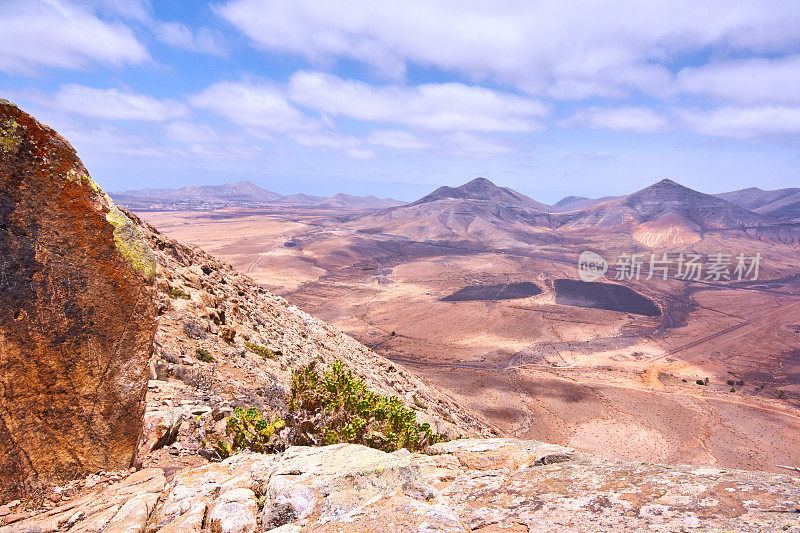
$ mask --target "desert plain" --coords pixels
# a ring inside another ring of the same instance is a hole
[[[647,462],[704,464],[722,467],[778,471],[775,465],[800,465],[800,274],[800,255],[796,243],[760,238],[745,231],[707,231],[691,248],[701,254],[762,255],[758,279],[716,281],[651,278],[615,280],[614,261],[620,254],[653,251],[629,232],[538,229],[515,241],[512,233],[496,236],[489,225],[476,232],[431,238],[366,226],[358,213],[304,207],[280,206],[261,209],[233,208],[211,211],[148,211],[139,214],[173,239],[198,245],[306,311],[332,323],[386,357],[406,367],[480,415],[503,434],[565,445],[604,457]],[[605,281],[629,291],[626,297],[610,295],[611,310],[582,305],[563,290],[571,284],[579,286],[578,257],[583,250],[597,251],[612,264]],[[662,239],[662,250],[676,256],[686,241]]]

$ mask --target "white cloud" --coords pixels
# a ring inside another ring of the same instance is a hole
[[[324,134],[315,134],[300,133],[298,134],[292,134],[290,137],[300,144],[305,146],[312,147],[338,148],[355,147],[362,143],[360,140],[351,136],[342,136],[328,133]]]
[[[89,0],[84,3],[91,5],[102,14],[114,17],[134,20],[141,22],[147,22],[152,18],[151,14],[152,10],[149,0]]]
[[[359,120],[397,123],[424,129],[446,131],[486,131],[525,132],[540,128],[536,119],[547,113],[547,108],[539,102],[514,95],[459,83],[427,84],[411,87],[395,85],[376,87],[361,81],[347,80],[329,74],[302,71],[294,74],[289,81],[289,95],[292,100],[302,105],[333,115],[342,115]]]
[[[155,33],[158,39],[166,44],[177,48],[214,55],[221,56],[226,55],[227,51],[225,46],[220,42],[220,38],[216,36],[207,28],[200,28],[197,32],[193,32],[184,24],[177,22],[155,22]]]
[[[445,143],[453,153],[467,157],[482,158],[505,154],[513,151],[513,149],[507,145],[466,132],[455,132],[444,137]]]
[[[585,126],[595,129],[609,129],[615,131],[630,131],[643,133],[648,132],[657,132],[663,130],[667,124],[666,118],[650,109],[642,107],[628,107],[608,108],[592,107],[576,112],[573,117],[559,123],[563,126]]]
[[[113,88],[105,89],[98,89],[75,84],[62,85],[49,104],[67,112],[80,114],[101,119],[121,119],[155,121],[162,121],[167,119],[185,116],[189,112],[185,106],[173,100],[159,100],[150,96],[138,94]]]
[[[775,106],[746,107],[745,108],[727,107],[709,111],[696,109],[676,109],[676,115],[686,127],[704,135],[746,139],[771,136],[794,135],[800,133],[800,108],[795,108]]]
[[[477,79],[489,78],[540,94],[563,98],[583,98],[591,96],[622,96],[636,90],[658,95],[668,93],[671,77],[665,66],[695,50],[740,51],[758,53],[796,48],[800,41],[800,11],[793,2],[774,0],[747,2],[679,0],[609,2],[601,0],[574,2],[512,0],[501,4],[487,0],[465,2],[457,0],[328,0],[230,0],[215,10],[264,50],[294,53],[318,62],[338,57],[364,62],[387,76],[402,77],[408,63],[463,73]]]
[[[678,75],[681,88],[684,92],[703,94],[744,104],[764,103],[796,105],[800,104],[800,55],[774,59],[755,58],[710,64],[699,67],[683,68]]]
[[[319,123],[305,116],[288,102],[278,88],[270,84],[245,80],[240,82],[219,82],[188,98],[189,102],[192,106],[210,111],[222,116],[239,125],[249,127],[253,132],[268,131],[288,132],[313,130],[319,128]]]
[[[362,160],[372,159],[376,156],[371,150],[365,149],[349,149],[344,154],[353,159]]]
[[[94,63],[110,65],[139,64],[150,60],[147,50],[136,38],[130,28],[118,23],[112,23],[101,20],[92,12],[75,5],[55,0],[8,0],[2,3],[2,15],[0,19],[0,33],[4,42],[0,49],[0,70],[11,73],[34,74],[43,68],[52,67],[71,69],[85,69]]]
[[[167,137],[175,141],[186,143],[202,143],[219,141],[220,137],[212,127],[206,124],[198,124],[182,121],[170,122],[164,126],[164,130]]]
[[[382,146],[390,148],[408,150],[427,148],[429,145],[418,138],[410,132],[399,130],[382,130],[373,132],[367,137],[366,142],[370,144]]]

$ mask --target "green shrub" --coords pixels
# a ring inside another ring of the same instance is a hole
[[[362,444],[388,452],[403,448],[414,451],[423,449],[431,444],[445,440],[444,436],[433,433],[427,423],[417,424],[415,411],[404,407],[397,397],[388,398],[368,390],[365,383],[352,375],[351,370],[345,370],[341,361],[336,361],[329,372],[321,374],[315,371],[313,364],[294,371],[287,425],[297,429],[294,444],[318,445],[344,442]]]
[[[251,351],[265,358],[270,359],[274,359],[276,354],[268,348],[248,341],[246,341],[245,346]]]
[[[170,298],[177,299],[190,299],[189,295],[185,293],[182,289],[175,287],[177,288],[174,288],[170,289],[169,293]]]
[[[285,426],[284,420],[274,418],[268,421],[257,408],[253,407],[246,410],[238,406],[234,411],[234,415],[228,418],[226,424],[226,435],[232,438],[230,442],[219,440],[213,449],[221,459],[245,449],[259,453],[268,453],[276,451],[280,447],[276,433]]]
[[[364,381],[354,377],[350,370],[345,370],[341,361],[336,361],[330,371],[321,374],[315,370],[315,363],[294,370],[288,414],[284,420],[276,418],[268,419],[253,406],[246,410],[238,407],[226,423],[226,434],[230,440],[217,442],[213,449],[221,459],[244,449],[262,453],[281,451],[291,445],[326,445],[338,443],[356,443],[389,452],[404,448],[414,451],[421,450],[429,445],[446,440],[444,436],[432,432],[428,423],[418,424],[413,410],[404,407],[397,397],[385,397],[368,390]],[[289,430],[278,433],[284,426]]]
[[[201,348],[197,348],[195,351],[198,359],[203,362],[213,362],[214,360],[208,350]]]

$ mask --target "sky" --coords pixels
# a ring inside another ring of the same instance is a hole
[[[0,0],[0,94],[60,132],[76,149],[95,180],[110,191],[248,180],[281,194],[303,193],[328,196],[338,192],[412,200],[441,185],[458,185],[480,175],[550,204],[569,194],[594,197],[629,193],[666,177],[703,192],[714,193],[754,186],[771,189],[800,185],[800,3],[791,1],[669,0],[593,1],[349,0],[223,0],[209,3],[172,0]]]

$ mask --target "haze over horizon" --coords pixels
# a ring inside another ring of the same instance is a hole
[[[413,201],[441,185],[457,186],[479,175],[551,205],[567,195],[596,196],[627,194],[667,177],[701,192],[716,193],[755,186],[766,189],[797,186],[800,145],[800,8],[779,1],[735,6],[725,2],[652,2],[647,4],[559,3],[464,4],[447,2],[288,2],[229,0],[193,7],[140,0],[13,1],[4,2],[0,30],[15,45],[0,51],[0,93],[55,128],[76,147],[95,178],[105,189],[118,190],[225,183],[246,180],[280,194],[304,193],[327,196],[340,192]]]

